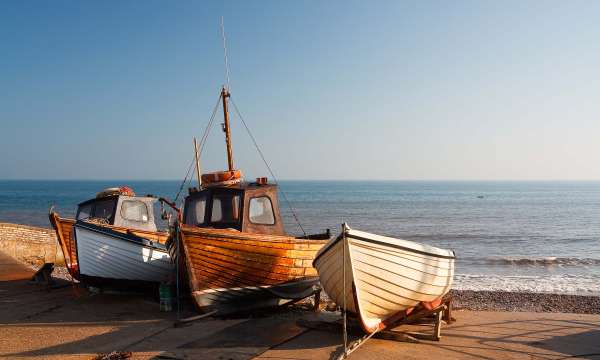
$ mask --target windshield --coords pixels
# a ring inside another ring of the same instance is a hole
[[[110,198],[106,199],[97,200],[80,205],[78,211],[76,218],[79,220],[83,220],[92,218],[97,219],[101,219],[110,224],[112,224],[114,220],[114,215],[117,199],[115,198]]]
[[[240,214],[240,195],[232,193],[223,193],[221,194],[214,194],[212,204],[211,223],[235,223],[239,222]]]
[[[206,204],[206,195],[202,195],[188,201],[185,211],[186,213],[185,224],[189,225],[198,226],[204,224],[205,220]]]

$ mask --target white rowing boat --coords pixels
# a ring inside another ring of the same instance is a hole
[[[321,283],[325,291],[336,304],[357,315],[364,331],[371,333],[382,329],[407,311],[422,302],[430,302],[440,299],[449,291],[453,280],[455,255],[453,251],[351,229],[344,223],[342,234],[325,245],[318,253],[313,263],[319,274]]]
[[[173,271],[173,266],[167,249],[164,244],[146,239],[131,233],[122,233],[105,226],[101,226],[83,221],[77,221],[74,226],[74,234],[76,239],[77,253],[79,264],[79,274],[81,278],[90,279],[118,280],[156,282],[165,282],[169,280]]]

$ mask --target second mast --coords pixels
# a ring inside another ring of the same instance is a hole
[[[224,118],[223,131],[225,132],[227,149],[228,165],[228,170],[233,172],[234,168],[231,140],[231,136],[229,120],[228,105],[228,100],[227,100],[230,96],[230,94],[226,87],[223,87],[221,93],[222,100],[223,106]]]

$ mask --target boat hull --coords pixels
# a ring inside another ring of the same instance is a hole
[[[106,227],[79,221],[73,226],[77,252],[79,276],[88,279],[100,279],[112,281],[119,280],[124,280],[146,282],[164,282],[172,279],[174,266],[171,261],[166,247],[162,244],[143,238],[132,233],[123,233]]]
[[[431,302],[439,299],[449,291],[452,284],[454,272],[454,252],[403,240],[380,236],[347,228],[344,233],[321,250],[314,262],[320,276],[322,286],[333,301],[359,317],[363,330],[369,333],[382,329],[391,321],[422,302]]]
[[[75,279],[79,280],[78,264],[75,240],[73,236],[73,225],[75,224],[75,220],[71,219],[61,218],[56,212],[49,212],[50,223],[56,232],[58,242],[62,251],[66,267],[70,275]]]
[[[281,304],[286,301],[301,299],[311,295],[317,289],[318,283],[317,271],[312,267],[312,261],[317,252],[327,241],[321,240],[296,239],[288,236],[268,235],[247,233],[226,229],[212,229],[191,227],[183,225],[179,232],[190,288],[197,305],[203,311],[217,310],[221,313],[233,312]]]

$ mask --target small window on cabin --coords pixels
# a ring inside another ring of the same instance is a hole
[[[77,215],[77,220],[87,219],[90,217],[92,208],[92,204],[90,203],[80,206]]]
[[[257,224],[269,225],[273,225],[275,222],[271,200],[268,197],[264,196],[262,197],[251,198],[249,204],[249,218],[250,222]]]
[[[234,223],[239,222],[240,202],[240,195],[236,194],[214,194],[212,203],[211,222],[214,223]]]
[[[122,218],[126,220],[138,222],[148,222],[149,218],[147,205],[143,201],[135,200],[124,200],[121,205],[120,213]]]
[[[107,200],[101,200],[96,202],[95,204],[93,217],[100,218],[104,219],[110,223],[112,219],[115,208],[116,203],[116,199],[111,199]]]
[[[186,218],[185,223],[188,225],[193,225],[195,226],[203,224],[205,220],[206,202],[206,196],[200,196],[189,201],[189,202],[186,206]]]

